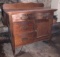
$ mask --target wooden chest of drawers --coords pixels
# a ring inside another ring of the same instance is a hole
[[[51,36],[51,28],[53,23],[53,19],[51,18],[53,18],[53,14],[55,10],[53,9],[36,9],[32,10],[20,10],[12,11],[14,10],[5,12],[8,14],[9,18],[9,28],[11,36],[11,38],[10,36],[11,40],[13,49],[14,51],[16,47],[27,44],[32,43],[38,41],[45,40],[49,40]]]
[[[51,29],[53,22],[53,15],[55,10],[56,12],[56,9],[51,9],[45,8],[47,9],[43,8],[38,8],[40,7],[32,9],[31,8],[29,9],[22,9],[24,10],[19,9],[13,10],[15,9],[9,10],[5,10],[5,13],[7,17],[6,18],[8,24],[7,25],[9,29],[11,42],[12,44],[12,46],[14,52],[16,47],[31,43],[38,41],[47,40],[51,39]]]

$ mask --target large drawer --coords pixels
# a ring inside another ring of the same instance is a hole
[[[31,33],[26,33],[19,35],[21,34],[15,35],[14,34],[15,45],[17,46],[26,44],[34,42],[34,38],[35,40],[37,38],[36,33],[37,32],[29,32]]]
[[[24,21],[13,23],[13,33],[16,34],[21,34],[33,31],[35,30],[34,23],[34,21],[30,21],[32,20],[28,21]]]

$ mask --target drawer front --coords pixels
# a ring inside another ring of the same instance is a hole
[[[21,13],[12,14],[12,21],[14,22],[18,22],[28,20],[34,19],[33,12],[19,12]]]
[[[25,21],[21,22],[13,23],[13,30],[14,34],[21,34],[33,31],[35,30],[34,25],[34,21]]]
[[[21,34],[17,35],[14,35],[15,43],[16,47],[18,45],[22,45],[26,44],[31,43],[35,40],[33,39],[36,39],[37,35],[36,37],[36,32],[33,32],[25,34],[19,35]]]
[[[34,15],[36,19],[47,19],[51,17],[51,14],[49,13],[43,13],[37,12],[39,13],[35,13]]]

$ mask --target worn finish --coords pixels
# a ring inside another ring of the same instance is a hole
[[[5,11],[9,11],[9,10],[12,10],[15,11],[15,10],[23,10],[23,9],[33,9],[38,7],[44,7],[44,4],[43,3],[14,3],[14,4],[4,4],[2,8],[2,15],[3,17],[2,17],[2,21],[4,25],[7,25],[8,24],[8,19],[7,18],[8,18],[6,13],[5,13]],[[7,21],[5,21],[7,19]],[[6,18],[7,17],[7,18]]]
[[[34,8],[29,8],[28,5],[25,9],[24,7],[22,11],[21,8],[19,9],[14,8],[14,9],[10,8],[12,9],[6,11],[6,8],[4,11],[6,12],[5,17],[7,15],[8,18],[9,16],[8,20],[10,20],[6,22],[6,23],[9,28],[11,37],[9,38],[11,38],[13,51],[15,51],[15,49],[16,47],[30,43],[32,43],[38,41],[45,40],[49,40],[51,36],[51,27],[53,23],[52,17],[55,10],[56,11],[55,9],[47,9],[46,7],[46,9],[38,7],[37,6],[34,10]],[[15,11],[13,10],[15,9]]]

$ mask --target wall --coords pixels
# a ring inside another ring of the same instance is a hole
[[[39,0],[39,2],[45,3],[44,4],[45,7],[49,7],[50,9],[51,5],[51,0],[40,0],[42,1]]]
[[[58,1],[60,0],[52,0],[51,3],[51,8],[56,9],[58,9]],[[55,15],[57,15],[57,11],[56,10]]]
[[[58,10],[53,14],[56,15],[58,19],[57,22],[60,22],[60,0],[52,0],[51,4],[51,8],[56,9]]]
[[[58,17],[58,22],[60,22],[60,0],[59,0],[58,5],[57,17]]]
[[[8,0],[7,0],[0,0],[0,4],[1,2],[4,3],[8,2]]]

